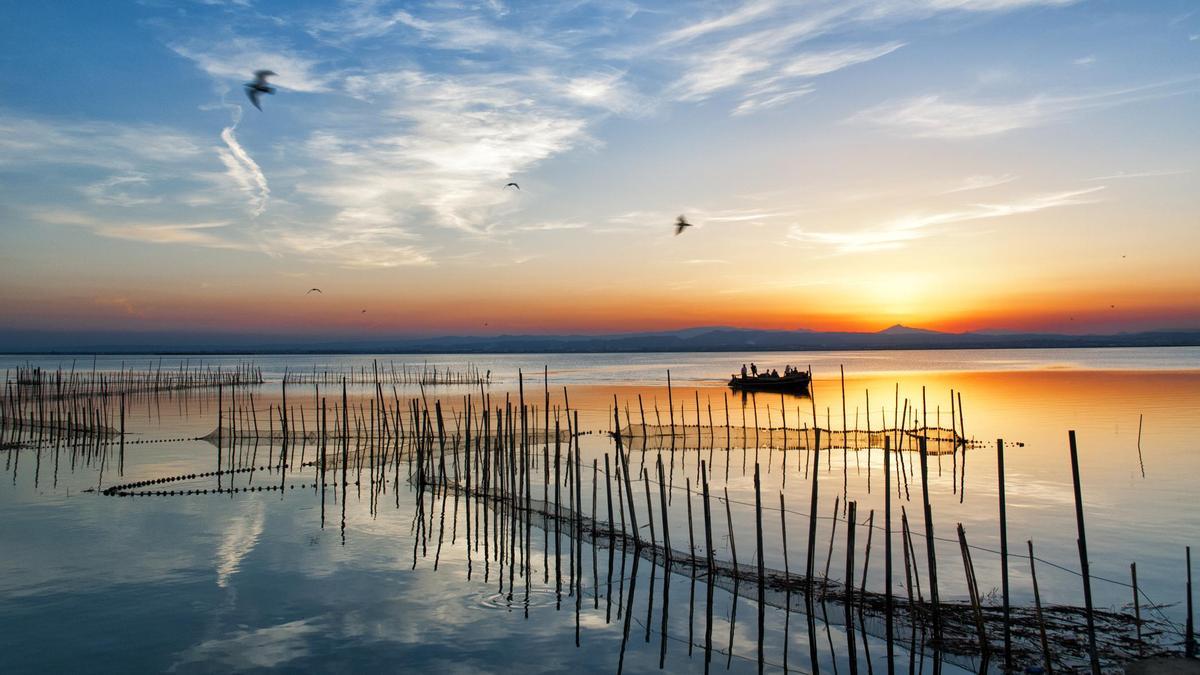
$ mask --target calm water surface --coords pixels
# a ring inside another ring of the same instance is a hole
[[[622,657],[626,671],[705,671],[705,587],[675,570],[665,585],[662,566],[605,548],[584,547],[578,633],[575,597],[555,594],[553,536],[536,529],[531,538],[532,579],[528,600],[519,573],[511,600],[507,576],[465,546],[465,515],[450,501],[441,549],[414,550],[415,501],[405,476],[373,505],[368,490],[326,496],[324,514],[312,467],[235,475],[221,487],[283,484],[284,491],[135,498],[106,497],[94,491],[116,484],[216,470],[219,459],[215,444],[192,439],[216,428],[215,392],[201,390],[130,399],[127,423],[131,438],[122,459],[55,446],[4,451],[5,478],[0,481],[0,640],[6,671],[220,671],[261,669],[615,672]],[[967,598],[955,527],[961,522],[973,547],[975,571],[984,594],[1000,586],[995,439],[1005,438],[1013,602],[1032,602],[1025,540],[1037,546],[1043,602],[1082,605],[1067,431],[1077,431],[1089,549],[1097,605],[1130,611],[1129,563],[1137,562],[1146,613],[1183,623],[1184,547],[1200,543],[1195,484],[1200,468],[1200,349],[1141,349],[601,355],[193,357],[189,363],[221,366],[251,359],[269,382],[238,394],[246,407],[252,390],[260,426],[280,401],[282,373],[385,365],[490,369],[492,408],[519,395],[518,371],[523,371],[526,401],[544,412],[543,367],[547,374],[552,405],[579,411],[582,436],[582,506],[589,512],[595,476],[601,519],[606,506],[603,468],[615,394],[623,423],[647,417],[708,424],[739,426],[807,426],[894,427],[898,409],[918,409],[930,425],[950,426],[951,390],[961,395],[965,433],[980,443],[965,454],[930,456],[929,482],[943,600]],[[717,492],[728,489],[739,558],[754,558],[753,466],[757,455],[768,505],[763,563],[783,569],[777,501],[784,494],[792,571],[803,565],[810,483],[805,477],[808,452],[701,446],[686,440],[662,454],[671,487],[669,518],[675,549],[688,532],[685,485],[695,485],[703,458]],[[819,572],[828,556],[836,579],[844,573],[844,538],[829,536],[844,496],[857,502],[860,523],[883,517],[882,452],[824,452],[820,462]],[[757,671],[756,602],[718,587],[714,595],[710,670]],[[814,399],[781,396],[733,397],[722,382],[749,361],[781,369],[786,362],[814,368]],[[770,609],[763,637],[767,670],[813,671],[804,616]],[[159,357],[0,357],[4,369],[28,364],[81,371],[158,367]],[[842,624],[819,622],[819,668],[847,668],[847,637]],[[289,386],[288,403],[312,425],[320,396],[340,401],[340,389]],[[478,387],[430,387],[424,396],[443,401],[449,422]],[[922,530],[919,477],[908,475],[908,491],[893,485],[916,530]],[[858,666],[882,667],[883,645],[876,632],[855,641]],[[266,442],[234,450],[237,460],[262,465],[281,448]],[[714,523],[717,557],[731,557],[722,501]],[[881,549],[877,538],[866,585],[882,589]],[[632,453],[631,468],[655,470],[656,451]],[[350,387],[351,405],[369,406],[370,387]],[[216,488],[216,478],[161,486],[169,488]],[[406,403],[420,391],[399,386],[393,395]],[[857,561],[865,554],[866,529],[860,525]],[[903,593],[903,568],[897,559],[896,592]],[[179,367],[179,357],[162,358],[163,368]]]

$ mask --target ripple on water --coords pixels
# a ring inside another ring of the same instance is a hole
[[[529,589],[528,602],[523,588],[518,588],[510,595],[506,592],[498,593],[488,590],[475,595],[475,600],[471,606],[489,610],[499,609],[509,611],[523,610],[527,606],[531,609],[554,606],[556,602],[556,591],[548,588],[533,588]]]

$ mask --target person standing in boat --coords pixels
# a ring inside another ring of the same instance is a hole
[[[742,379],[746,379],[747,377],[747,367],[745,363],[743,363],[741,367],[741,375]]]
[[[758,371],[757,367],[755,363],[751,362],[750,367],[752,376],[757,377],[758,375]]]

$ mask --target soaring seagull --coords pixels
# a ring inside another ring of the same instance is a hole
[[[267,78],[273,76],[277,76],[275,72],[268,70],[259,70],[254,72],[254,80],[244,85],[248,97],[254,106],[261,111],[260,98],[261,94],[275,94],[275,88],[268,83]]]
[[[519,185],[515,182],[510,182],[506,184],[505,189],[506,189],[510,187],[515,188],[520,191],[520,189]]]
[[[310,294],[313,292],[315,292],[323,294],[322,290],[314,287],[314,288],[309,289],[306,293],[306,295]]]
[[[675,226],[675,232],[676,236],[684,232],[685,228],[692,227],[693,225],[689,223],[684,215],[678,215]]]

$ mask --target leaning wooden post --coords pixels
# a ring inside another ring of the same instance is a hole
[[[1140,612],[1140,599],[1137,578],[1136,563],[1131,563],[1130,567],[1132,584],[1133,598],[1134,621],[1135,623],[1138,652],[1139,656],[1142,654],[1143,647]]]
[[[1004,445],[1003,439],[997,439],[997,446],[999,511],[1001,559],[1002,593],[1003,623],[1004,653],[1005,672],[1012,671],[1012,651],[1010,621],[1011,610],[1010,603],[1010,585],[1008,563],[1008,550],[1006,508]]]
[[[1034,549],[1031,540],[1027,540],[1032,586],[1034,594],[1036,618],[1038,623],[1041,649],[1043,657],[1043,664],[1046,675],[1052,675],[1053,671],[1041,601],[1036,575]]]
[[[724,494],[724,499],[727,517],[727,526],[731,552],[732,561],[735,579],[741,577],[736,554],[736,545],[732,520],[731,507],[729,498],[727,488],[723,488]]]
[[[650,543],[652,550],[656,545],[656,536],[653,513],[649,484],[648,474],[644,468],[642,470],[647,511],[647,518],[650,528]]]
[[[663,540],[664,544],[665,560],[669,563],[671,559],[671,542],[669,533],[668,510],[668,504],[666,494],[666,481],[664,477],[664,470],[660,455],[657,459],[657,469],[659,485],[660,507],[660,514],[663,531]]]
[[[221,385],[218,385],[218,415],[217,426],[218,452],[220,453],[222,440],[223,412],[223,389]],[[219,465],[217,469],[221,469]]]
[[[1083,580],[1089,655],[1093,675],[1099,675],[1101,671],[1096,643],[1095,626],[1090,579],[1090,567],[1087,553],[1086,536],[1084,520],[1078,457],[1075,430],[1069,430],[1069,442],[1076,511],[1078,535],[1077,542],[1081,565],[1081,572]]]
[[[631,485],[631,479],[629,471],[627,458],[624,453],[619,424],[619,413],[616,407],[616,398],[614,394],[614,420],[618,427],[615,433],[615,437],[617,448],[617,457],[623,473],[623,481],[626,494],[626,501],[629,507],[629,515],[632,528],[635,550],[640,549],[641,545]]]
[[[125,421],[125,394],[123,391],[120,396],[120,446],[119,450],[120,454],[119,466],[121,475],[123,475],[123,465],[125,446],[125,438],[126,434]]]
[[[670,420],[672,436],[674,437],[675,431],[675,425],[673,407],[673,400],[671,378],[669,368],[667,371],[668,396],[669,404]]]
[[[1186,546],[1186,565],[1187,569],[1186,582],[1186,601],[1187,613],[1186,626],[1185,653],[1188,658],[1194,658],[1196,654],[1196,649],[1194,625],[1192,572],[1190,546]]]
[[[707,478],[707,464],[702,460],[701,465],[702,494],[703,498],[703,507],[705,526],[706,560],[710,586],[712,582],[712,577],[715,567],[713,540],[711,522],[711,514],[709,486]]]
[[[975,621],[980,650],[985,662],[987,662],[990,650],[984,622],[978,585],[965,535],[965,531],[961,523],[957,524],[957,532],[963,561],[965,578],[968,588],[969,596]]]

